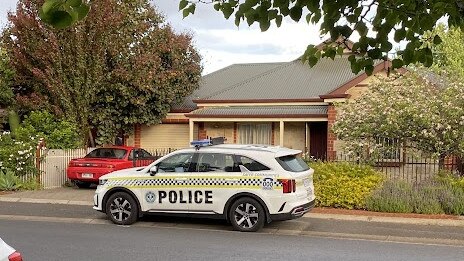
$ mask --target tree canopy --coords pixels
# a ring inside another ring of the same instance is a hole
[[[433,56],[431,47],[422,44],[421,37],[428,31],[433,29],[439,19],[445,18],[449,26],[462,26],[464,21],[464,1],[460,0],[451,1],[447,0],[416,1],[406,0],[267,0],[226,0],[202,1],[180,0],[178,9],[183,10],[184,17],[194,13],[197,3],[211,3],[215,10],[222,12],[226,19],[233,17],[237,26],[244,22],[250,25],[258,23],[262,31],[268,30],[272,22],[279,27],[284,17],[288,17],[297,22],[303,20],[308,23],[319,24],[321,35],[329,35],[332,40],[336,40],[341,37],[346,39],[352,36],[356,32],[359,36],[359,40],[355,41],[352,50],[362,56],[351,55],[350,60],[354,73],[364,70],[369,74],[374,70],[373,64],[376,59],[386,59],[389,53],[394,50],[393,42],[407,41],[407,45],[398,52],[399,56],[393,60],[393,68],[399,68],[404,65],[419,62],[428,67],[432,65]],[[312,66],[322,57],[333,57],[344,50],[339,46],[325,46],[322,50],[310,45],[302,57]],[[434,44],[439,44],[441,40],[438,34],[430,34],[431,39]]]
[[[37,110],[46,109],[64,117],[78,125],[84,142],[92,129],[98,129],[98,143],[109,143],[120,130],[130,134],[134,124],[157,124],[163,119],[173,104],[180,101],[198,87],[201,74],[200,57],[191,42],[191,36],[187,34],[176,34],[150,4],[148,0],[132,0],[128,1],[110,0],[101,0],[92,2],[92,8],[85,20],[65,29],[57,30],[42,23],[38,16],[38,10],[43,7],[43,0],[20,0],[15,14],[9,14],[10,25],[3,31],[3,40],[15,75],[12,84],[16,92],[16,103],[24,110]]]

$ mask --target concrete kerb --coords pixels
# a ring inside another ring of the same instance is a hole
[[[64,200],[54,199],[44,199],[28,198],[24,198],[4,197],[0,197],[0,202],[13,202],[28,203],[49,204],[57,204],[74,205],[89,206],[93,206],[93,202],[87,201]]]
[[[415,218],[393,217],[372,216],[356,215],[330,214],[313,213],[309,213],[305,214],[303,218],[308,219],[323,219],[327,220],[330,219],[334,220],[351,221],[371,222],[384,223],[408,224],[417,225],[424,225],[445,226],[460,227],[464,227],[464,219],[437,219]]]

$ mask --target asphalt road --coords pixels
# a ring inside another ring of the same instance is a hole
[[[295,220],[271,223],[265,226],[268,232],[272,232],[276,230],[296,230],[315,235],[330,237],[345,237],[363,239],[402,241],[427,243],[444,244],[464,245],[464,227],[454,227],[423,225],[417,225],[386,223],[350,221],[310,218],[302,218]],[[0,202],[0,216],[5,215],[22,217],[27,216],[52,217],[76,219],[93,219],[101,221],[107,221],[106,215],[94,210],[89,206],[50,204],[18,203],[8,202]],[[220,220],[182,218],[150,216],[142,219],[136,225],[148,226],[173,227],[203,228],[226,231],[232,230],[231,226]],[[460,241],[455,243],[452,241]]]
[[[23,253],[25,260],[66,260],[70,261],[75,260],[186,260],[380,260],[461,260],[464,253],[464,247],[382,242],[361,240],[337,239],[303,236],[293,236],[275,235],[260,233],[245,233],[222,231],[149,227],[130,227],[89,224],[76,224],[47,222],[17,221],[0,220],[0,235],[5,240]]]

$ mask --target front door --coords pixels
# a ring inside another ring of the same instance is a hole
[[[165,159],[157,164],[158,171],[149,181],[149,185],[143,188],[143,209],[150,212],[159,212],[182,213],[188,212],[189,193],[185,186],[188,182],[188,179],[196,168],[195,159],[195,154],[193,153],[181,153],[175,154]]]
[[[310,124],[309,122],[310,136],[310,156],[314,157],[314,158],[323,160],[326,159],[327,151],[327,135],[328,127],[327,122],[311,122]]]

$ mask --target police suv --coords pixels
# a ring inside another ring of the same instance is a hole
[[[213,145],[211,139],[191,142],[194,147],[173,152],[157,160],[147,167],[121,170],[100,177],[94,197],[94,209],[106,213],[109,219],[116,224],[127,225],[136,222],[138,218],[145,214],[160,214],[205,215],[227,219],[237,231],[257,231],[267,222],[298,218],[313,208],[315,201],[313,182],[313,171],[298,155],[302,151],[273,146],[224,144]]]

